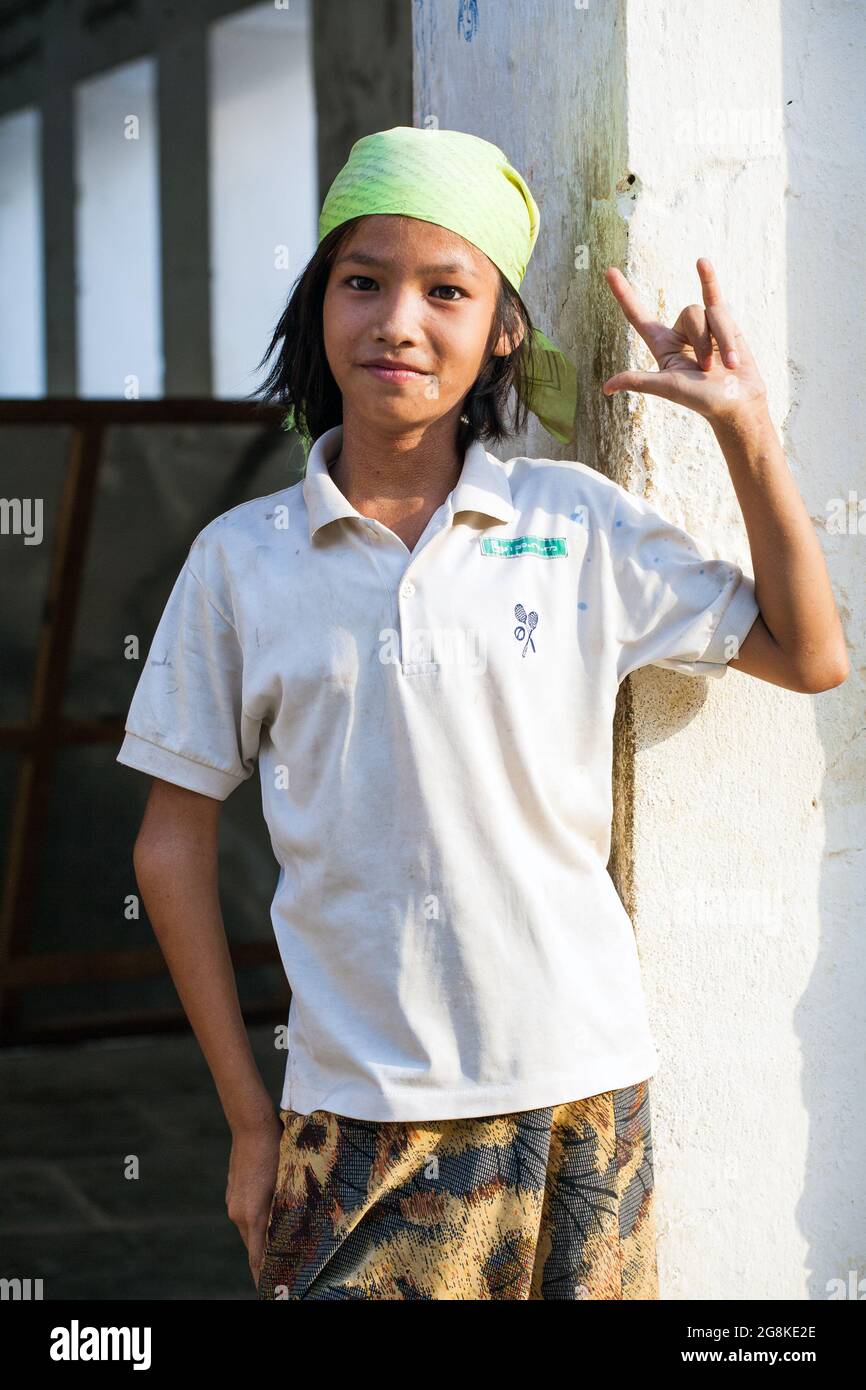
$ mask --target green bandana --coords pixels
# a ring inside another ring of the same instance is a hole
[[[434,223],[460,235],[488,256],[517,291],[521,283],[539,233],[540,213],[527,184],[498,147],[474,135],[452,130],[399,127],[365,136],[353,145],[349,158],[332,183],[321,210],[318,227],[319,243],[336,227],[353,218],[373,214],[399,214]],[[563,443],[571,442],[576,402],[576,370],[572,362],[537,328],[530,344],[529,382],[523,399],[545,428]],[[286,428],[294,427],[291,410],[286,418]],[[302,433],[306,453],[313,442]]]

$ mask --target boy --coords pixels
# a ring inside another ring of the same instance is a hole
[[[820,547],[768,419],[763,381],[706,262],[698,262],[705,303],[685,310],[672,331],[651,321],[617,271],[607,273],[611,290],[660,363],[659,373],[623,373],[606,388],[650,390],[705,414],[721,443],[745,517],[756,577],[701,555],[692,537],[584,463],[491,456],[481,440],[508,438],[502,417],[509,390],[560,439],[575,410],[573,368],[532,324],[517,291],[538,232],[538,211],[526,184],[496,147],[461,132],[399,128],[358,141],[322,207],[319,248],[295,288],[271,342],[284,345],[265,388],[288,405],[311,450],[302,483],[230,510],[197,535],[167,604],[131,708],[120,759],[156,778],[134,854],[142,895],[219,1092],[233,1136],[227,1198],[262,1298],[657,1298],[648,1081],[658,1061],[646,1017],[632,926],[609,877],[613,708],[620,681],[646,663],[717,678],[733,667],[797,691],[823,690],[844,680],[848,658]],[[256,767],[280,876],[271,916],[293,993],[280,1121],[254,1065],[242,1022],[217,899],[216,845],[219,805]]]

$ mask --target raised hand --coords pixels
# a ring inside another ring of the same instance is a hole
[[[658,372],[633,370],[618,373],[603,383],[602,390],[608,396],[625,389],[657,395],[693,410],[715,423],[766,409],[766,388],[742,332],[725,304],[713,266],[705,256],[695,262],[703,291],[703,306],[691,304],[682,310],[672,329],[653,319],[620,271],[609,266],[604,275],[625,316],[646,343],[658,365]]]

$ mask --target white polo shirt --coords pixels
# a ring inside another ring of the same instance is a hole
[[[634,930],[607,871],[612,817],[612,722],[618,685],[629,672],[651,663],[694,675],[721,676],[758,615],[753,582],[733,563],[703,557],[692,537],[620,486],[582,463],[518,457],[502,463],[477,442],[467,450],[460,479],[411,551],[393,531],[353,509],[327,472],[342,443],[340,426],[315,441],[302,482],[230,509],[198,533],[169,597],[132,700],[118,762],[222,800],[259,766],[263,808],[280,874],[270,914],[292,994],[282,1106],[300,1112],[322,1109],[373,1121],[470,1117],[550,1106],[638,1082],[654,1074],[658,1060],[645,1009]]]

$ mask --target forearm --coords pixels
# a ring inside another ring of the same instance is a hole
[[[815,667],[842,669],[847,663],[845,639],[820,542],[791,472],[766,407],[721,421],[709,421],[726,461],[746,525],[754,572],[756,596],[766,628],[793,667],[805,671]]]
[[[173,840],[136,847],[135,867],[142,898],[181,1001],[212,1074],[228,1123],[234,1134],[253,1128],[274,1115],[274,1107],[255,1062],[240,1009],[237,988],[219,901],[216,854],[209,846],[199,847],[187,840]]]

